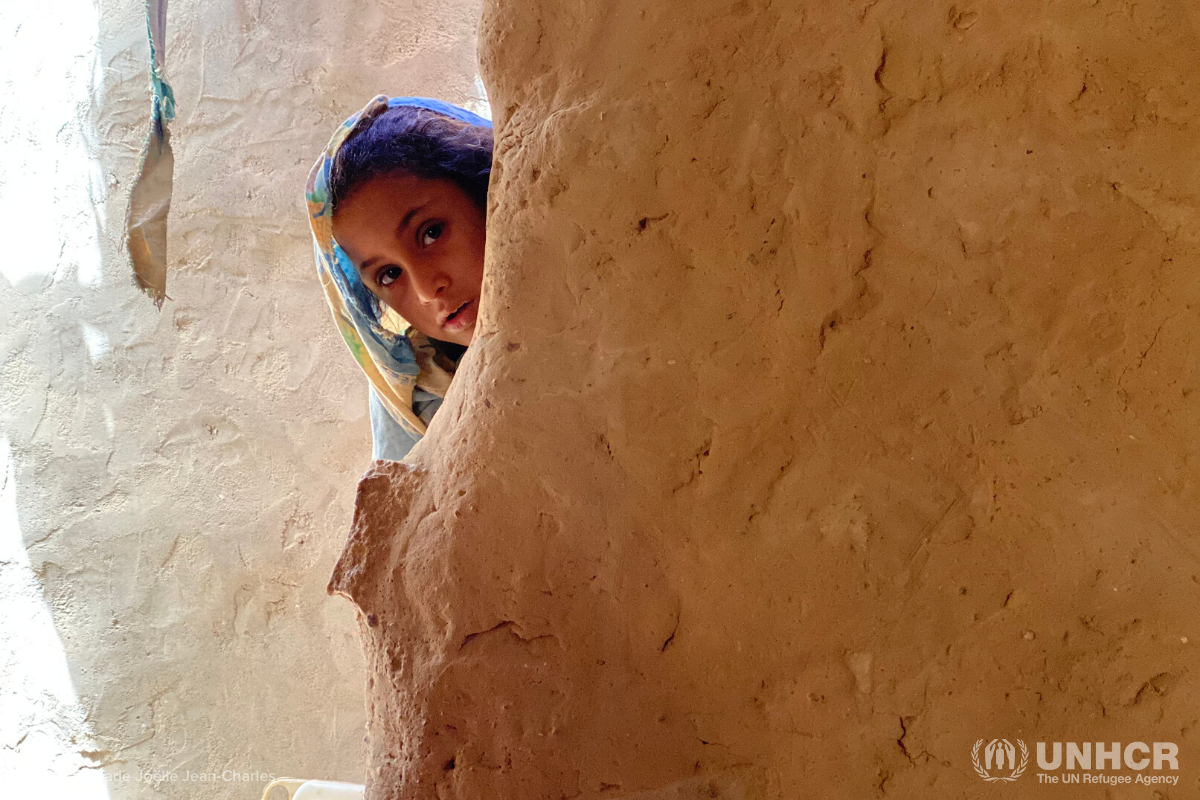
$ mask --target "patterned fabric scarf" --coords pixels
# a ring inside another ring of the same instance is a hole
[[[335,323],[355,359],[366,375],[388,414],[407,431],[417,438],[424,435],[427,426],[412,409],[413,390],[418,387],[443,398],[454,370],[446,359],[436,359],[437,350],[428,338],[391,311],[391,316],[397,323],[388,328],[375,312],[370,293],[362,282],[357,269],[332,236],[332,206],[329,195],[330,169],[338,151],[359,119],[365,115],[376,116],[392,106],[410,106],[428,109],[476,126],[491,127],[491,121],[463,109],[438,100],[414,97],[390,98],[380,94],[339,127],[310,173],[306,191],[317,269]]]

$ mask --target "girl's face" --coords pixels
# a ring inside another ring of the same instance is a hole
[[[485,236],[485,215],[464,191],[451,180],[421,178],[403,173],[374,177],[354,190],[338,207],[333,223],[333,237],[358,269],[367,288],[421,332],[434,339],[465,345],[472,343],[482,284]]]

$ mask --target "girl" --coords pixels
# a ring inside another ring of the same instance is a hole
[[[474,333],[482,283],[487,195],[493,144],[491,122],[461,108],[427,98],[389,98],[380,95],[338,129],[310,174],[306,193],[319,274],[338,329],[369,380],[374,458],[402,459],[426,430]]]

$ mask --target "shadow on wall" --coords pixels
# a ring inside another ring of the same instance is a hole
[[[9,441],[0,437],[0,710],[0,774],[4,774],[5,790],[13,797],[69,797],[81,800],[107,800],[109,795],[103,772],[95,769],[82,753],[80,746],[90,740],[86,710],[81,707],[70,674],[67,656],[26,551],[17,508],[17,477]]]
[[[0,73],[6,76],[0,136],[6,155],[0,166],[0,215],[9,230],[0,276],[21,295],[35,295],[58,283],[88,291],[100,286],[102,278],[101,231],[106,190],[97,156],[97,135],[91,119],[92,97],[102,93],[103,75],[99,59],[99,15],[92,0],[67,0],[52,14],[30,5],[6,4],[0,11]],[[87,718],[72,681],[67,654],[29,556],[18,510],[18,497],[38,493],[36,481],[18,487],[17,466],[9,436],[20,436],[24,445],[45,414],[44,398],[27,391],[22,399],[7,396],[0,440],[0,775],[4,776],[5,792],[14,797],[76,797],[82,800],[107,800],[109,794],[104,774],[85,754],[93,748]],[[110,351],[107,333],[79,319],[64,334],[81,339],[89,361],[94,363]],[[44,386],[48,378],[6,369],[8,380]],[[103,421],[111,435],[114,423],[110,412]]]
[[[265,2],[222,6],[191,0],[171,2],[170,73],[182,110],[173,125],[176,166],[169,241],[171,297],[160,312],[134,287],[120,232],[146,131],[149,81],[144,2],[129,0],[62,0],[52,17],[29,5],[0,4],[0,146],[0,199],[8,238],[0,269],[0,436],[6,441],[0,597],[0,774],[39,784],[24,796],[48,796],[55,785],[85,800],[197,796],[185,773],[219,776],[202,794],[215,800],[257,796],[272,775],[295,774],[362,782],[364,713],[361,652],[346,605],[323,591],[351,514],[354,484],[371,455],[366,388],[329,319],[313,266],[301,196],[310,164],[342,117],[380,90],[464,100],[474,95],[476,3],[440,8],[391,2]],[[359,37],[384,37],[401,28],[414,35],[411,48],[387,52],[359,46]],[[422,24],[438,30],[436,51],[422,44]]]

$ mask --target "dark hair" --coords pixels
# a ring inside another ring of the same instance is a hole
[[[331,165],[329,187],[332,210],[336,214],[337,206],[365,182],[378,176],[400,171],[422,178],[452,180],[486,213],[487,193],[492,157],[493,137],[491,128],[473,125],[429,109],[410,106],[385,107],[373,116],[360,118],[338,151]]]

